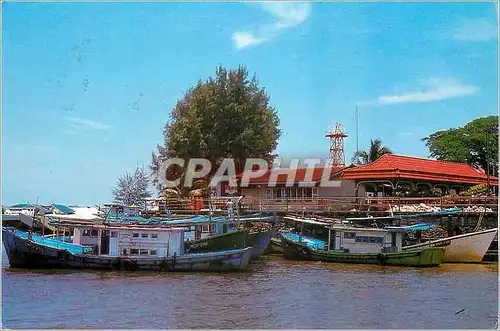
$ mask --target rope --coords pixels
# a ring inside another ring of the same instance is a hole
[[[480,231],[479,230],[481,226],[484,215],[485,215],[486,207],[484,207],[484,208],[480,215],[477,223],[473,231],[474,232]]]

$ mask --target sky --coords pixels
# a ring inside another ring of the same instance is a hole
[[[2,204],[7,205],[28,201],[53,202],[84,205],[110,202],[117,177],[142,165],[148,166],[157,144],[162,142],[162,130],[176,101],[197,81],[214,75],[218,66],[233,68],[244,65],[266,90],[280,118],[282,134],[276,153],[284,157],[328,157],[329,142],[323,134],[338,121],[349,134],[345,141],[346,162],[350,160],[356,149],[356,130],[355,109],[359,109],[359,148],[368,148],[371,139],[380,138],[394,153],[427,158],[430,154],[421,139],[438,130],[461,126],[478,117],[498,114],[498,30],[497,10],[494,3],[211,3],[3,3],[2,31]]]

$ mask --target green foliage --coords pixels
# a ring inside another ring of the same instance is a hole
[[[244,159],[251,157],[257,157],[272,160],[272,152],[276,147],[281,133],[279,127],[279,119],[276,111],[269,103],[269,97],[264,89],[259,87],[256,77],[248,78],[248,71],[243,66],[233,70],[219,67],[216,72],[216,77],[199,82],[180,99],[172,111],[170,120],[165,126],[163,131],[164,139],[163,147],[159,145],[157,153],[153,153],[151,168],[153,172],[157,171],[162,160],[172,157],[189,158],[206,158],[213,164],[212,172],[216,171],[215,165],[219,164],[223,158],[235,158],[237,171],[242,171],[244,164]],[[183,173],[183,169],[171,170],[173,178]]]
[[[498,173],[498,116],[489,116],[476,119],[468,123],[463,127],[438,131],[422,139],[426,144],[429,149],[431,157],[444,161],[463,162],[476,167],[480,167],[487,171],[489,160],[490,174],[495,175]]]
[[[380,157],[385,154],[392,154],[392,151],[388,147],[382,146],[382,142],[380,139],[371,140],[371,141],[369,150],[363,150],[357,151],[354,155],[352,159],[352,163],[357,164],[365,164],[370,163],[376,160]]]
[[[487,185],[483,184],[479,184],[481,185],[476,185],[469,188],[468,189],[461,192],[460,193],[461,196],[470,196],[475,195],[486,194],[487,192]]]

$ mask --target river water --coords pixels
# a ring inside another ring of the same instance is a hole
[[[442,328],[495,328],[498,314],[498,264],[480,265],[443,265],[437,268],[423,269],[298,262],[287,261],[277,257],[271,257],[252,265],[247,271],[226,274],[176,273],[172,274],[64,271],[31,271],[10,269],[3,254],[2,291],[2,323],[5,328],[241,328],[249,329],[264,328]]]

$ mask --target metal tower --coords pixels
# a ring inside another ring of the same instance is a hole
[[[330,160],[330,165],[335,166],[345,166],[344,142],[344,138],[348,136],[344,130],[341,124],[337,122],[335,125],[335,129],[330,129],[324,136],[330,139],[330,156],[329,154]]]

